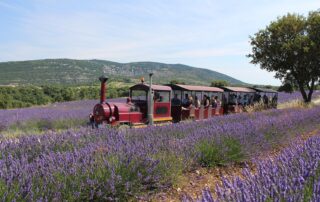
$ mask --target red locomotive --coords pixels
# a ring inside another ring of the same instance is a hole
[[[150,85],[145,84],[143,79],[141,83],[130,87],[130,93],[126,102],[106,102],[106,83],[108,78],[102,76],[98,79],[101,81],[100,103],[95,105],[93,110],[94,120],[96,124],[124,125],[133,126],[165,122],[179,122],[186,119],[201,120],[228,113],[238,113],[242,112],[243,107],[259,101],[267,102],[267,100],[273,103],[272,107],[276,106],[277,92],[269,89],[238,87],[225,87],[219,88],[215,87],[197,86],[176,84],[164,85],[152,85],[152,74],[150,74]]]

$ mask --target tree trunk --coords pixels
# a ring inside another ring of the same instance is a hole
[[[304,102],[307,103],[311,101],[312,100],[308,101],[308,99],[309,97],[306,92],[304,88],[304,85],[299,82],[298,84],[300,92],[301,92]],[[310,94],[310,91],[309,92]]]
[[[307,103],[308,102],[311,102],[312,98],[313,90],[314,89],[309,90]]]
[[[313,78],[311,81],[311,85],[310,86],[308,85],[309,92],[308,93],[307,102],[311,102],[312,98],[312,96],[314,89],[314,84],[315,82]]]

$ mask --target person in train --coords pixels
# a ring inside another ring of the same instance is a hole
[[[272,107],[275,108],[277,107],[277,100],[278,98],[276,93],[272,98]]]
[[[237,98],[237,104],[239,105],[243,105],[243,97],[240,95],[238,95]]]
[[[217,107],[221,107],[221,101],[220,101],[218,96],[215,96],[216,104],[217,102]]]
[[[216,97],[218,96],[212,96],[211,99],[211,104],[212,108],[216,108],[217,106],[217,102]]]
[[[237,95],[232,93],[232,94],[229,95],[229,100],[230,98],[229,103],[229,104],[236,105],[237,103]]]
[[[210,100],[208,96],[206,95],[203,96],[203,102],[202,100],[203,104],[204,107],[209,107],[210,105]]]
[[[199,108],[201,105],[200,101],[197,96],[195,96],[194,105],[196,108]]]
[[[188,97],[188,101],[186,102],[187,103],[182,106],[182,110],[188,110],[192,107],[194,103],[193,98],[194,97],[190,96]]]
[[[264,93],[263,100],[264,104],[267,105],[268,105],[269,101],[269,99],[267,95],[265,94]]]
[[[182,105],[184,106],[188,106],[189,102],[189,95],[187,94],[185,94],[185,97],[182,101]]]
[[[175,93],[174,98],[171,99],[171,104],[174,106],[180,106],[181,105],[181,101],[178,97],[178,94],[176,94]]]
[[[194,101],[192,96],[189,96],[188,99],[188,107],[190,107],[194,105]]]
[[[243,97],[243,101],[242,102],[244,106],[247,106],[249,103],[249,95],[247,94],[246,93]]]

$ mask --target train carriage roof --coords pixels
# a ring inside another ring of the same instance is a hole
[[[149,89],[149,85],[144,83],[139,83],[141,84],[137,84],[131,87],[130,86],[130,90],[141,90],[148,91]],[[170,86],[158,85],[152,85],[152,89],[158,91],[171,91],[171,87]]]
[[[176,84],[170,84],[167,86],[172,86],[170,87],[174,90],[191,91],[196,91],[213,92],[224,92],[224,90],[220,88],[215,87],[199,86],[188,85]]]
[[[272,89],[262,88],[258,88],[252,87],[252,89],[256,90],[258,92],[275,93],[279,93],[278,92]]]
[[[250,93],[254,93],[258,91],[255,90],[250,88],[244,87],[232,87],[226,86],[224,87],[220,87],[223,88],[225,91],[230,92],[237,92]]]

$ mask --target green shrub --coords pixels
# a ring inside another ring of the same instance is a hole
[[[219,165],[225,165],[231,163],[237,163],[242,162],[245,158],[245,154],[239,141],[236,139],[229,137],[225,137],[218,143],[217,141],[213,140],[209,140],[205,139],[199,142],[196,146],[196,150],[199,155],[199,156],[198,160],[200,165],[206,167],[211,167]]]

